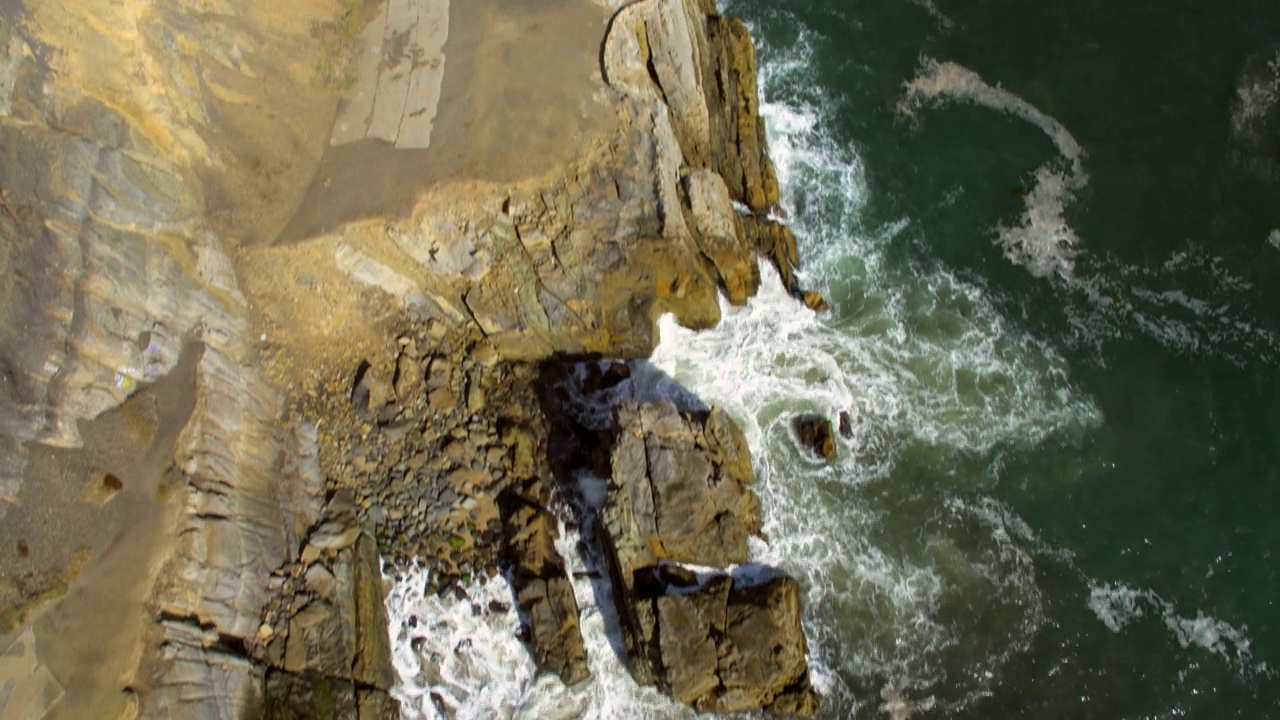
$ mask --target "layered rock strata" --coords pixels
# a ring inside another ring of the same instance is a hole
[[[164,498],[177,520],[144,563],[157,571],[144,613],[149,630],[107,687],[142,718],[393,717],[376,556],[395,565],[419,556],[432,565],[438,589],[493,572],[506,552],[538,662],[571,683],[585,672],[575,616],[546,512],[556,486],[546,458],[551,432],[534,391],[539,362],[586,355],[641,357],[653,351],[657,316],[670,311],[687,327],[708,328],[719,320],[718,292],[742,304],[759,285],[757,253],[767,256],[795,291],[795,239],[775,218],[778,190],[758,113],[753,50],[742,23],[719,15],[709,0],[647,0],[624,7],[605,25],[598,80],[585,90],[607,100],[617,116],[566,165],[506,185],[445,180],[425,189],[409,215],[350,222],[288,246],[269,244],[302,201],[332,131],[337,95],[312,75],[331,58],[326,41],[360,13],[332,0],[285,0],[268,10],[243,0],[157,6],[131,2],[28,0],[24,15],[0,20],[0,344],[0,518],[32,501],[27,461],[32,444],[71,448],[81,444],[78,422],[101,415],[175,367],[184,346],[199,344],[194,408],[170,450],[176,486]],[[671,562],[723,567],[747,561],[746,538],[760,527],[742,436],[720,412],[688,421],[651,408],[631,408],[620,441],[612,513],[621,603],[632,622],[631,659],[681,700],[709,710],[760,707],[803,714],[809,705],[794,583],[723,575],[688,577]],[[787,639],[768,663],[738,640],[764,627]],[[98,692],[76,686],[60,706],[73,715]],[[514,491],[522,500],[504,521],[497,498]],[[694,607],[707,622],[674,633]],[[641,477],[625,458],[655,463]],[[625,502],[635,527],[620,525]]]

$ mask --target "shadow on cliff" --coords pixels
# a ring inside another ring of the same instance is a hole
[[[605,555],[607,534],[601,531],[600,518],[612,472],[611,456],[618,429],[613,410],[619,401],[663,398],[672,401],[682,413],[703,413],[710,409],[701,399],[647,360],[625,362],[595,357],[560,358],[541,364],[537,386],[540,409],[549,430],[547,452],[554,483],[551,510],[565,520],[566,529],[577,533],[577,548],[586,568],[574,574],[589,578],[612,650],[624,664],[630,665],[623,629]]]

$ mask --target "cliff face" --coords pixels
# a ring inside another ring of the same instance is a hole
[[[171,2],[28,0],[25,7],[0,6],[0,469],[0,519],[33,514],[67,489],[40,472],[34,448],[64,448],[90,476],[110,463],[83,447],[81,424],[114,411],[192,357],[195,401],[179,432],[118,440],[125,448],[172,458],[164,497],[121,493],[109,501],[152,517],[167,530],[127,572],[152,590],[145,603],[117,609],[146,630],[108,651],[114,671],[70,689],[49,716],[78,717],[105,696],[144,717],[308,716],[306,707],[287,709],[280,698],[349,705],[364,718],[394,713],[385,698],[387,660],[366,637],[383,613],[367,601],[377,572],[372,535],[387,552],[409,552],[408,528],[369,514],[389,470],[373,460],[352,469],[352,450],[334,439],[346,428],[387,427],[386,407],[426,424],[446,422],[426,395],[421,415],[398,384],[371,417],[351,414],[350,373],[362,359],[389,380],[400,377],[394,338],[408,328],[423,345],[411,362],[466,352],[470,377],[444,375],[439,384],[467,407],[478,467],[485,446],[518,457],[529,448],[498,433],[512,422],[467,389],[521,383],[529,363],[562,356],[643,357],[655,345],[655,319],[669,311],[690,328],[718,322],[717,290],[741,304],[757,289],[756,252],[769,256],[791,286],[796,257],[790,232],[768,217],[779,196],[757,112],[753,50],[742,23],[717,15],[710,0],[644,0],[615,13],[582,0],[558,0],[545,11],[599,28],[599,41],[545,61],[585,70],[569,89],[556,85],[483,128],[473,122],[510,103],[518,86],[472,97],[450,84],[449,67],[484,68],[467,47],[424,32],[409,50],[435,53],[444,77],[422,75],[439,112],[400,149],[346,143],[342,123],[365,92],[383,93],[373,70],[371,91],[358,71],[393,57],[396,16],[450,23],[448,36],[464,44],[490,22],[515,24],[490,38],[517,74],[522,56],[555,41],[554,28],[483,2],[452,9],[438,0],[388,0],[380,5],[322,0]],[[0,562],[0,600],[21,618],[43,598],[37,578],[67,575],[78,541],[62,527],[2,539],[27,550]],[[507,162],[501,140],[520,126],[522,112],[547,128],[579,126],[571,141],[541,151],[555,162]],[[324,215],[335,194],[380,196],[359,182],[384,175],[394,178],[408,205],[344,207]],[[101,573],[126,572],[124,560],[96,548],[127,541],[127,527],[89,525],[102,536],[88,563]],[[426,465],[456,475],[461,460]],[[430,160],[436,172],[396,174]],[[429,456],[446,451],[414,434]]]
[[[267,592],[265,579],[291,548],[288,529],[310,509],[288,495],[306,495],[305,485],[283,494],[274,485],[283,439],[273,430],[279,411],[279,393],[261,376],[248,309],[229,253],[252,232],[284,224],[288,203],[272,207],[279,194],[302,184],[314,169],[335,101],[310,83],[309,61],[321,52],[310,36],[310,22],[331,20],[338,9],[332,2],[290,3],[289,13],[260,12],[256,3],[103,3],[32,2],[0,20],[4,57],[0,61],[0,270],[5,278],[0,313],[0,443],[0,515],[9,531],[81,483],[76,476],[44,478],[28,462],[34,447],[80,448],[81,426],[173,371],[184,348],[196,348],[194,410],[168,449],[120,436],[112,444],[166,454],[181,481],[159,502],[129,492],[155,480],[120,472],[115,482],[125,489],[104,509],[157,517],[167,528],[141,556],[122,556],[109,549],[134,537],[133,529],[91,517],[84,528],[47,525],[6,541],[2,602],[24,614],[42,577],[58,575],[82,546],[94,554],[83,573],[125,577],[155,588],[145,608],[111,596],[106,624],[125,623],[146,635],[121,638],[102,650],[108,667],[76,687],[52,711],[66,718],[139,706],[128,685],[141,692],[143,714],[192,717],[243,714],[257,671],[233,648],[256,631]],[[92,639],[59,638],[47,615],[35,622],[41,645],[92,643]],[[274,184],[257,167],[273,166],[284,187],[251,202],[244,199]],[[84,456],[83,471],[100,471],[99,458]],[[68,601],[89,591],[72,581]]]

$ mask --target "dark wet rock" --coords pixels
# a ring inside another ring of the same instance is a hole
[[[566,685],[573,685],[589,677],[585,648],[579,625],[578,609],[572,585],[566,573],[564,562],[554,545],[559,535],[555,519],[546,511],[512,492],[507,492],[501,499],[507,554],[512,566],[517,602],[528,618],[530,635],[529,640],[538,667],[557,674]]]
[[[637,598],[636,604],[644,607],[640,615],[653,624],[648,660],[661,686],[677,699],[700,710],[714,712],[733,712],[758,709],[806,717],[815,713],[820,699],[811,687],[806,660],[806,644],[800,621],[800,590],[795,580],[775,571],[763,570],[762,578],[734,577],[721,571],[700,575],[663,565],[655,570],[650,593]]]
[[[801,298],[806,307],[816,312],[824,312],[829,310],[830,306],[824,297],[820,294],[814,291],[802,291]]]
[[[273,670],[265,675],[261,720],[399,720],[399,711],[397,704],[384,690],[362,687],[352,682],[313,673],[295,674]]]
[[[750,245],[771,261],[778,271],[784,288],[793,293],[799,288],[794,273],[799,266],[796,240],[792,232],[787,226],[766,217],[754,217],[748,216],[742,218],[744,232]]]
[[[795,428],[802,445],[824,459],[831,460],[836,457],[836,443],[832,425],[830,419],[817,414],[805,414],[796,418],[794,422]]]
[[[846,439],[851,439],[853,436],[852,419],[850,413],[846,410],[840,411],[838,420],[839,422],[838,427],[840,435]]]

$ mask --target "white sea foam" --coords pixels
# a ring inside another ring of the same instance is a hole
[[[1191,355],[1223,358],[1239,365],[1280,361],[1280,338],[1272,331],[1255,323],[1252,312],[1255,294],[1252,282],[1232,272],[1222,258],[1192,245],[1172,253],[1160,266],[1148,267],[1124,264],[1104,255],[1091,257],[1086,269],[1063,286],[1063,310],[1075,333],[1068,341],[1078,346],[1096,349],[1099,362],[1104,358],[1101,349],[1106,343],[1132,336],[1136,330],[1175,351]]]
[[[1062,162],[1052,161],[1038,168],[1033,175],[1032,190],[1024,195],[1025,209],[1020,224],[1012,226],[999,225],[997,241],[1009,261],[1024,267],[1035,276],[1068,278],[1072,276],[1080,239],[1065,219],[1066,208],[1089,180],[1083,166],[1085,153],[1076,139],[1061,123],[1014,93],[988,83],[977,73],[956,63],[922,56],[918,74],[903,85],[905,91],[896,108],[901,116],[917,119],[917,112],[922,106],[946,101],[971,103],[1016,116],[1036,126],[1051,139],[1061,155]]]
[[[641,395],[670,391],[673,378],[704,401],[725,407],[743,428],[753,449],[769,542],[756,547],[759,561],[777,564],[800,577],[806,590],[806,625],[816,674],[828,678],[830,717],[848,716],[859,704],[847,685],[852,678],[881,678],[884,710],[900,714],[937,705],[963,705],[986,693],[1004,662],[1027,643],[1043,619],[1030,555],[1018,548],[1030,531],[990,504],[955,502],[945,512],[907,522],[886,513],[897,501],[869,501],[864,489],[887,478],[905,453],[948,467],[958,456],[983,454],[999,446],[1032,445],[1055,433],[1080,431],[1101,421],[1094,405],[1073,391],[1063,362],[1050,348],[1005,321],[981,287],[935,266],[898,268],[885,257],[909,222],[867,229],[859,216],[866,197],[865,175],[855,152],[832,144],[822,132],[821,98],[800,96],[762,106],[788,213],[802,245],[804,283],[837,298],[862,298],[856,306],[838,305],[829,317],[800,308],[766,266],[759,294],[741,309],[722,304],[723,322],[714,332],[687,332],[668,317],[659,322],[662,342],[648,365],[638,367],[631,380],[608,392]],[[801,410],[833,416],[842,408],[851,414],[851,438],[842,440],[837,463],[820,463],[800,451],[790,420]],[[803,63],[782,63],[764,68],[765,85],[795,81],[785,76]],[[886,485],[872,496],[910,491]]]
[[[1275,52],[1264,62],[1259,62],[1256,68],[1246,68],[1236,89],[1236,96],[1232,111],[1232,128],[1238,136],[1255,136],[1280,97],[1280,52]]]
[[[424,593],[429,571],[417,568],[394,578],[387,600],[394,664],[399,680],[392,693],[400,702],[405,720],[475,719],[566,720],[579,718],[667,720],[692,719],[696,714],[651,688],[636,686],[619,657],[620,640],[606,584],[599,581],[597,568],[583,555],[575,533],[567,532],[562,522],[558,549],[569,564],[592,678],[570,689],[553,675],[538,672],[526,647],[518,639],[519,618],[510,584],[504,576],[477,581],[464,588],[465,598],[443,597]]]
[[[1268,245],[1277,250],[1280,250],[1280,229],[1273,229],[1269,234],[1267,238]]]
[[[1180,614],[1175,606],[1150,589],[1134,589],[1122,583],[1107,584],[1090,581],[1088,606],[1108,629],[1118,633],[1131,624],[1149,616],[1158,617],[1182,648],[1198,647],[1218,656],[1242,673],[1270,675],[1270,671],[1265,664],[1254,660],[1246,627],[1237,627],[1197,610],[1195,618]]]

